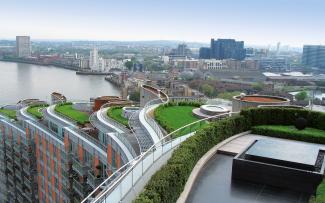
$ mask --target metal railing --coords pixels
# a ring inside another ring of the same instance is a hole
[[[110,123],[111,121],[112,125],[117,126],[121,131],[125,132],[125,134],[122,134],[116,131],[115,130],[114,134],[124,145],[129,151],[132,156],[135,157],[136,157],[136,153],[134,149],[130,143],[127,139],[125,135],[126,135],[126,132],[125,131],[127,130],[125,126],[122,125],[116,121],[112,120],[114,119],[109,119],[105,113],[104,109],[109,107],[107,106],[110,104],[105,104],[100,108],[99,112],[100,110],[101,117],[109,123]],[[97,125],[90,119],[91,124],[95,127]],[[92,115],[97,117],[96,113],[98,112],[94,112],[93,114],[95,115]],[[98,122],[100,122],[99,120]]]
[[[99,184],[103,182],[104,178],[101,176],[99,177],[95,176],[92,170],[89,170],[88,173],[87,179],[88,183],[91,187],[96,188]]]
[[[237,114],[238,112],[234,113],[227,113],[209,117],[204,119],[199,120],[184,126],[170,133],[162,138],[155,144],[151,147],[144,153],[132,161],[124,165],[123,167],[116,171],[108,178],[102,183],[90,194],[81,203],[92,202],[120,202],[125,196],[134,186],[154,163],[168,152],[176,147],[185,140],[189,137],[193,135],[196,130],[204,125],[206,125],[207,121],[223,118],[226,116],[230,116],[233,114]],[[106,187],[106,189],[100,193],[96,197],[92,197],[100,191]],[[175,135],[180,136],[172,140]],[[187,133],[186,136],[182,134]]]

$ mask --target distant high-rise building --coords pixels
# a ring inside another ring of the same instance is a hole
[[[245,57],[244,41],[236,41],[233,39],[219,39],[216,41],[213,39],[211,39],[211,43],[210,47],[211,51],[211,58],[220,60],[225,59],[230,59],[243,60]]]
[[[16,36],[16,48],[17,56],[20,57],[30,57],[31,55],[31,48],[30,37],[28,36]]]
[[[99,69],[99,61],[98,52],[97,48],[92,48],[94,49],[90,51],[89,64],[90,69],[96,71],[100,70]]]
[[[184,56],[190,57],[192,55],[191,51],[187,46],[186,44],[179,44],[177,48],[176,49],[172,49],[170,55],[171,56],[182,56],[186,57]]]
[[[279,54],[280,50],[281,43],[279,41],[277,44],[276,54]]]
[[[210,59],[210,48],[206,47],[201,47],[199,51],[199,58],[202,59]]]
[[[302,62],[304,65],[321,68],[325,68],[325,46],[323,45],[304,45],[303,50]]]

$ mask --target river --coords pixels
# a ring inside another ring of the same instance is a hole
[[[30,98],[35,98],[48,101],[50,100],[50,94],[55,91],[64,94],[68,100],[89,100],[90,97],[103,96],[105,95],[120,96],[120,90],[108,82],[104,80],[104,76],[98,76],[76,75],[75,71],[49,66],[44,66],[20,63],[4,62],[0,61],[0,104],[12,104],[17,102],[20,100]]]

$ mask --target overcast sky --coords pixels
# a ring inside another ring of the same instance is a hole
[[[0,39],[13,39],[17,35],[29,35],[34,39],[111,40],[175,40],[205,42],[209,42],[210,38],[234,38],[238,40],[244,40],[246,44],[261,45],[275,44],[279,42],[295,46],[301,46],[305,44],[325,44],[325,0],[6,0],[0,1]]]

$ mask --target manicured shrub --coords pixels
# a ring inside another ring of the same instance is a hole
[[[307,120],[304,118],[301,117],[297,118],[295,122],[295,126],[298,130],[302,130],[306,128],[307,126]]]

